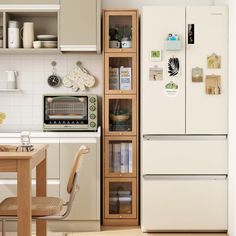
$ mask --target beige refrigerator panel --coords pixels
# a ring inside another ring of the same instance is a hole
[[[141,226],[143,232],[158,231],[178,232],[201,231],[205,232],[210,231],[227,231],[227,180],[222,176],[151,176],[144,176],[142,196],[142,207]]]
[[[213,6],[205,7],[187,7],[186,14],[186,69],[186,134],[228,134],[228,48],[228,11],[227,7],[221,6]],[[191,80],[198,81],[198,77],[192,78],[192,69],[197,67],[202,68],[203,70],[202,82],[195,82]],[[194,24],[194,44],[188,44],[188,30],[189,24]]]
[[[141,18],[141,102],[141,114],[142,134],[185,134],[185,8],[181,7],[163,7],[147,6],[143,8]],[[172,51],[165,50],[165,43],[166,39],[170,33],[178,34],[180,38],[180,50]],[[175,76],[168,76],[168,61],[172,58],[178,58],[179,62],[179,73]],[[151,58],[151,51],[153,51],[154,56]],[[162,54],[158,57],[158,51]],[[176,90],[176,84],[178,87]]]
[[[218,136],[210,137],[205,137],[201,136],[195,137],[190,136],[180,137],[177,136],[173,137],[164,137],[161,136],[153,138],[145,138],[143,142],[142,155],[143,156],[142,171],[143,174],[183,174],[188,175],[211,174],[228,174],[228,143],[226,138]]]

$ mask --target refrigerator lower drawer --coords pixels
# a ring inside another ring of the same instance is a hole
[[[193,137],[189,137],[175,138],[168,139],[164,139],[163,137],[146,140],[142,141],[142,173],[145,174],[228,174],[228,162],[227,139],[219,137],[215,139],[211,137],[207,138],[203,137]]]
[[[225,178],[219,179],[219,177],[213,178],[206,176],[199,177],[190,176],[189,178],[185,176],[183,178],[180,176],[175,179],[174,176],[169,177],[161,176],[153,176],[149,177],[144,177],[142,183],[141,210],[142,208],[141,219],[142,232],[161,231],[193,231],[201,231],[205,232],[212,231],[227,231],[227,181]]]

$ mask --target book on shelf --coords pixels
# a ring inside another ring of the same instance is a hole
[[[121,144],[119,143],[114,143],[113,146],[113,170],[116,174],[117,172],[120,173],[121,167],[120,169],[121,164],[120,166],[121,152]]]
[[[115,68],[109,67],[109,89],[112,90],[119,90],[119,85],[120,84],[119,77],[119,68]]]
[[[129,161],[129,173],[132,173],[133,172],[132,168],[133,164],[132,163],[133,159],[132,150],[132,143],[128,143],[128,153],[129,159],[128,157]]]
[[[111,143],[109,143],[109,171],[110,173],[114,172],[113,165],[113,144]]]
[[[132,77],[131,79],[132,76],[131,71],[131,67],[122,67],[124,66],[120,67],[120,90],[131,90],[131,81]]]
[[[121,144],[121,150],[120,154],[121,152],[120,168],[121,173],[128,173],[129,171],[129,143],[124,143],[126,142],[122,143]]]

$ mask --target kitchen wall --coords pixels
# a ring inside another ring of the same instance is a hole
[[[102,56],[95,54],[92,55],[88,54],[61,54],[59,55],[0,55],[0,88],[6,88],[6,70],[15,70],[19,72],[18,83],[18,87],[23,91],[19,92],[0,92],[0,112],[5,112],[7,116],[5,121],[1,126],[0,131],[6,131],[27,129],[38,130],[42,128],[43,118],[43,111],[42,107],[43,102],[42,97],[43,94],[66,93],[70,94],[73,91],[69,88],[62,87],[58,88],[52,88],[47,85],[47,78],[52,72],[51,62],[56,60],[57,64],[56,69],[58,75],[63,78],[66,74],[76,66],[76,61],[81,61],[84,67],[98,79],[95,87],[85,91],[88,93],[93,93],[102,96]],[[101,97],[100,99],[100,109],[101,107]]]

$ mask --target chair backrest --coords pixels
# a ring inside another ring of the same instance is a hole
[[[89,148],[87,146],[83,145],[79,148],[79,149],[75,155],[73,163],[69,177],[67,187],[67,192],[70,194],[72,191],[73,187],[77,181],[76,175],[77,176],[78,176],[78,172],[80,168],[82,160],[83,155],[88,153],[89,152]]]

